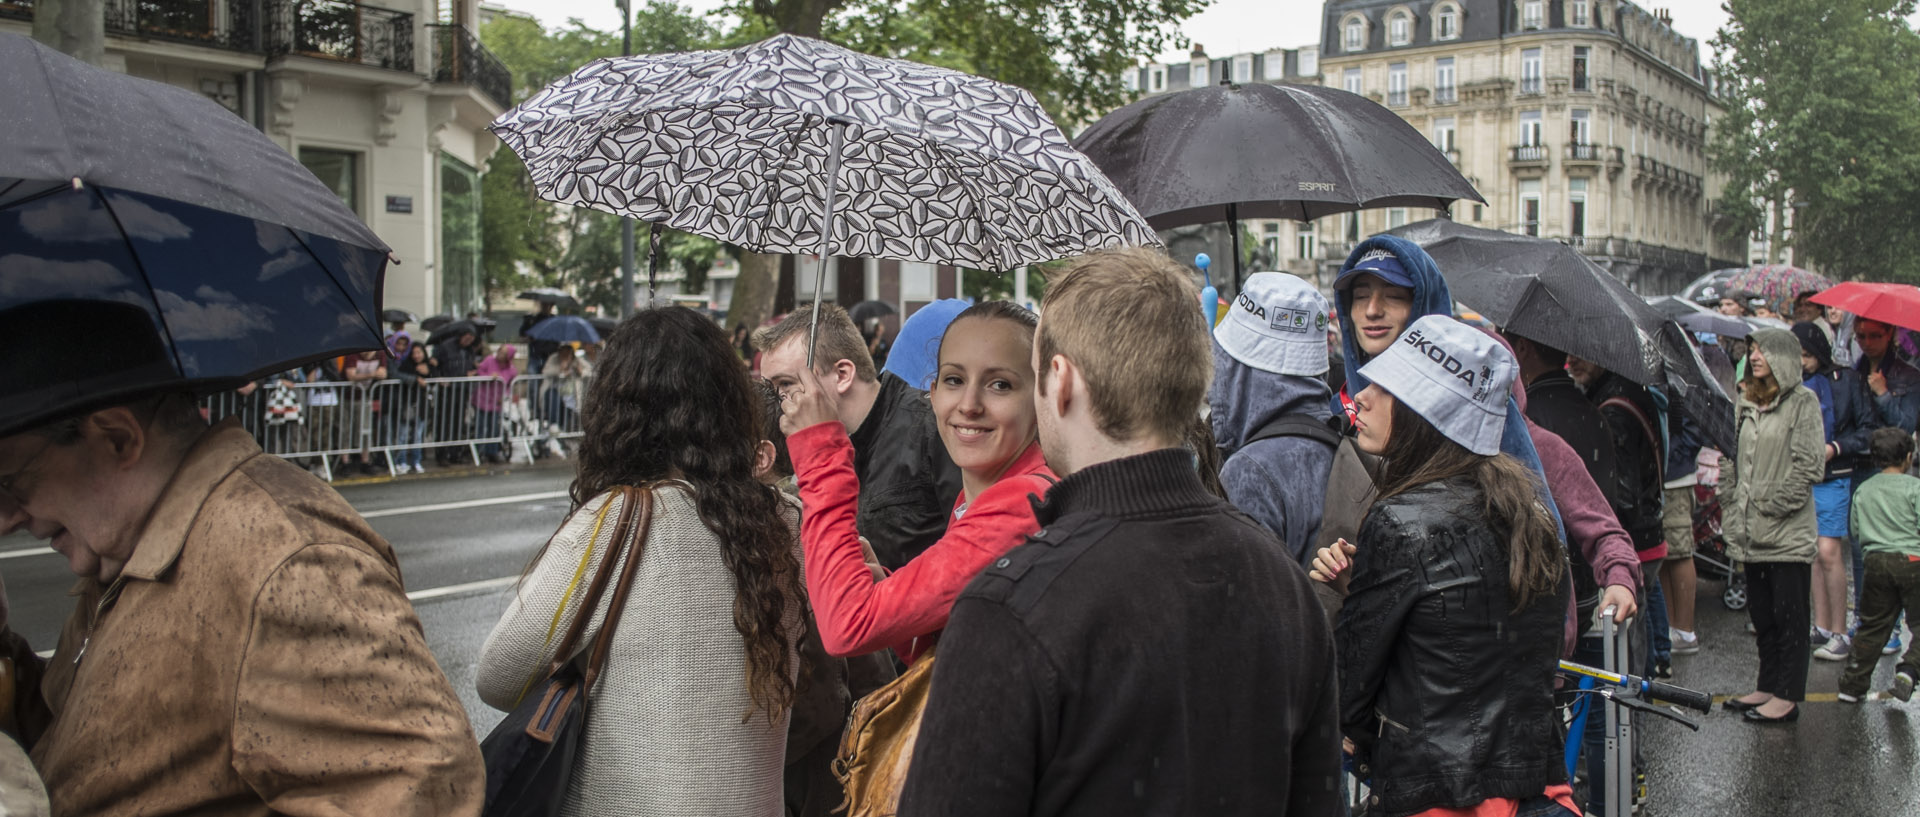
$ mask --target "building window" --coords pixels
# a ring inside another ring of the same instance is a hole
[[[1537,179],[1520,181],[1519,212],[1519,225],[1525,235],[1540,236],[1540,192],[1541,182]]]
[[[1344,73],[1344,89],[1351,93],[1362,94],[1361,68],[1347,68]]]
[[[1440,6],[1436,14],[1434,23],[1435,39],[1440,40],[1449,40],[1456,39],[1459,35],[1459,9],[1451,3],[1447,3]]]
[[[1408,209],[1403,207],[1387,208],[1387,229],[1391,230],[1408,224]]]
[[[1166,90],[1166,71],[1164,66],[1155,66],[1149,69],[1149,91],[1158,93]]]
[[[1542,111],[1538,110],[1520,111],[1520,121],[1519,144],[1523,146],[1538,146],[1543,144],[1542,135]]]
[[[298,160],[327,187],[331,190],[357,215],[363,214],[359,191],[359,153],[317,148],[300,147]]]
[[[1129,92],[1138,91],[1140,84],[1140,70],[1128,71],[1123,76],[1123,88]]]
[[[1578,46],[1573,49],[1572,78],[1572,90],[1582,92],[1591,90],[1589,75],[1590,47]]]
[[[1457,101],[1457,92],[1455,62],[1455,57],[1443,57],[1435,59],[1435,79],[1434,102],[1438,104],[1449,104]]]
[[[484,279],[481,269],[481,189],[479,177],[474,168],[443,152],[440,157],[440,239],[441,309],[455,316],[483,308],[486,300]]]
[[[1591,145],[1591,111],[1587,109],[1573,109],[1570,113],[1570,142],[1575,145]]]
[[[1344,222],[1346,241],[1349,245],[1358,243],[1360,235],[1360,214],[1356,212],[1344,214]]]
[[[1297,71],[1300,76],[1307,77],[1314,77],[1318,75],[1318,47],[1307,47],[1297,50]],[[1270,72],[1283,69],[1283,63],[1277,68],[1269,68]]]
[[[1285,79],[1285,65],[1286,51],[1276,50],[1265,53],[1263,62],[1262,78],[1268,81],[1278,81]],[[1302,58],[1304,66],[1304,54]]]
[[[1484,211],[1484,206],[1480,204],[1474,204],[1472,207],[1472,220],[1477,223],[1483,220]]]
[[[1190,88],[1197,88],[1206,86],[1210,84],[1209,75],[1209,61],[1196,59],[1191,62],[1190,69]]]
[[[1388,71],[1388,81],[1387,104],[1396,107],[1408,105],[1408,87],[1407,64],[1403,62],[1389,64]]]
[[[1585,223],[1588,180],[1582,178],[1570,179],[1568,235],[1573,239],[1574,246],[1583,246],[1586,234]]]
[[[1456,149],[1456,121],[1453,117],[1435,118],[1434,125],[1433,140],[1436,148],[1445,153],[1450,153]]]
[[[1396,11],[1388,18],[1389,44],[1395,46],[1403,46],[1411,43],[1411,20],[1410,15],[1403,11]]]
[[[1241,55],[1234,58],[1232,66],[1233,81],[1237,83],[1246,83],[1252,81],[1252,55]]]
[[[1297,233],[1297,257],[1304,260],[1313,260],[1316,256],[1316,237],[1312,231],[1303,229]]]
[[[1569,0],[1568,7],[1569,24],[1573,26],[1586,27],[1590,25],[1590,9],[1589,0]]]
[[[1519,94],[1537,94],[1543,91],[1543,78],[1542,48],[1531,48],[1522,50]]]
[[[1544,16],[1544,0],[1524,0],[1522,4],[1522,28],[1531,30],[1544,28],[1545,23]]]
[[[1366,36],[1364,19],[1358,16],[1352,16],[1347,19],[1343,26],[1344,34],[1343,43],[1345,52],[1357,52],[1364,49]]]

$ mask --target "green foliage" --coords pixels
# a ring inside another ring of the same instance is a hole
[[[1920,52],[1920,36],[1905,22],[1915,11],[1915,0],[1726,0],[1731,22],[1714,39],[1728,112],[1716,124],[1709,150],[1715,167],[1729,179],[1720,206],[1738,231],[1757,229],[1768,209],[1795,210],[1794,229],[1784,238],[1808,262],[1837,277],[1920,281],[1920,231],[1911,230],[1911,216],[1920,206]]]
[[[1002,272],[965,268],[962,272],[962,297],[972,297],[977,301],[996,300],[1014,300],[1016,272]],[[1044,296],[1046,283],[1043,270],[1036,266],[1028,271],[1028,299],[1037,305]]]
[[[488,172],[481,176],[482,201],[481,216],[482,268],[489,287],[493,292],[509,294],[533,287],[557,285],[559,276],[554,263],[560,253],[560,235],[552,205],[539,199],[534,193],[524,165],[516,154],[504,145],[497,149],[489,163]]]

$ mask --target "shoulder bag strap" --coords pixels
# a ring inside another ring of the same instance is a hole
[[[601,563],[597,569],[579,608],[554,654],[547,672],[549,677],[558,672],[573,656],[615,570],[619,545],[625,541],[624,534],[631,528],[634,511],[634,503],[631,488],[623,486],[614,490],[622,501],[621,511]],[[615,497],[610,495],[607,502],[612,502]],[[589,548],[598,544],[590,541]]]
[[[638,504],[637,522],[626,532],[632,539],[606,616],[592,646],[584,677],[583,689],[591,691],[605,662],[642,558],[652,519],[654,492],[652,485],[628,489],[629,505]],[[612,557],[614,551],[610,548],[608,556]]]

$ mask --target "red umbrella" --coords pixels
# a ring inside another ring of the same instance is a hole
[[[1920,330],[1920,287],[1905,284],[1853,282],[1849,281],[1838,284],[1808,298],[1813,303],[1836,307],[1861,317],[1911,329]]]

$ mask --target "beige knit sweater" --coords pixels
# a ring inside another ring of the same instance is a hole
[[[562,813],[568,816],[774,817],[782,812],[782,773],[788,712],[772,723],[754,707],[748,691],[745,643],[732,618],[737,583],[722,557],[719,539],[700,520],[690,488],[678,483],[655,491],[654,516],[638,572],[601,678],[592,692],[582,755]],[[548,645],[547,635],[554,613],[580,565],[598,514],[610,495],[604,493],[585,504],[568,519],[526,579],[482,648],[477,684],[481,699],[497,709],[510,710],[532,674],[547,666],[609,544],[622,504],[615,500],[602,525],[582,579]],[[598,632],[613,594],[611,587],[588,623],[587,641]],[[795,597],[787,610],[788,633],[800,633],[803,601]],[[798,508],[789,513],[795,553],[799,559]],[[790,678],[797,668],[797,652],[791,652]]]

